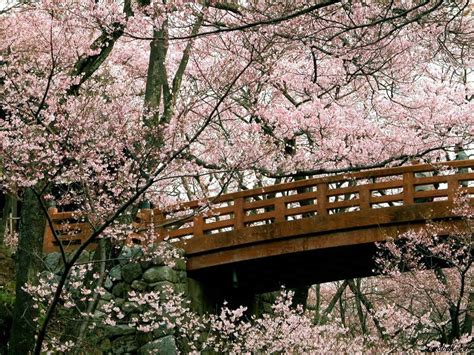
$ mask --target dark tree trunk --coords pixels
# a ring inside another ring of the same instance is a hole
[[[0,194],[0,211],[1,216],[0,227],[0,245],[4,245],[4,238],[7,231],[13,232],[10,229],[16,230],[16,222],[15,218],[17,217],[16,208],[16,202],[15,198],[7,194]],[[8,226],[14,227],[9,229]],[[10,219],[12,216],[13,220]]]
[[[13,315],[13,322],[9,347],[9,354],[27,354],[32,352],[35,342],[35,338],[36,324],[33,319],[37,316],[37,312],[33,307],[33,301],[30,295],[21,289],[27,283],[36,284],[39,272],[42,268],[42,248],[43,236],[45,225],[45,218],[41,206],[32,189],[27,189],[24,193],[20,215],[19,242],[16,257],[16,297]]]

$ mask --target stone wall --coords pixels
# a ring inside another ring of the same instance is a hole
[[[173,329],[169,330],[165,327],[149,332],[142,332],[133,327],[128,325],[130,320],[145,310],[133,302],[129,302],[129,292],[144,293],[154,291],[172,290],[187,297],[188,293],[187,284],[186,264],[182,257],[172,260],[172,266],[161,257],[157,256],[145,259],[140,248],[135,247],[123,249],[114,265],[110,267],[104,282],[105,290],[101,296],[92,320],[98,325],[88,335],[86,348],[93,348],[98,353],[121,354],[127,353],[150,354],[177,354],[177,344],[174,336]],[[107,303],[119,308],[124,317],[118,320],[115,325],[108,325],[103,322],[107,316]],[[45,263],[50,271],[59,272],[61,263],[59,254],[53,253],[46,256]],[[93,259],[94,253],[85,252],[80,261],[85,262]]]

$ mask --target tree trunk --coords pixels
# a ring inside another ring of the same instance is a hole
[[[12,232],[16,230],[16,219],[12,220],[9,218],[17,218],[16,207],[16,202],[15,198],[7,194],[1,194],[0,199],[1,216],[0,227],[0,246],[5,243],[5,236],[8,231]],[[9,228],[10,225],[14,228]]]
[[[45,225],[45,218],[42,212],[41,205],[32,189],[27,189],[24,193],[20,215],[19,242],[16,257],[16,296],[13,314],[13,322],[9,347],[9,354],[27,354],[32,352],[35,342],[35,337],[36,323],[34,319],[37,315],[37,311],[33,307],[33,301],[30,295],[21,289],[27,283],[36,283],[38,278],[38,274],[42,267],[42,248],[43,236]]]

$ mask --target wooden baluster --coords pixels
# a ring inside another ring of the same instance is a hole
[[[45,227],[45,229],[43,241],[43,251],[47,253],[53,252],[57,251],[58,247],[55,246],[53,242],[54,242],[54,237],[53,232],[50,227],[49,223],[47,220]],[[48,210],[48,215],[50,219],[54,216],[53,215],[58,213],[58,209],[51,206]]]
[[[281,198],[276,198],[276,201],[274,205],[275,209],[274,211],[275,215],[275,222],[282,222],[286,221],[286,210],[284,201],[283,197],[279,197]]]
[[[448,183],[447,192],[447,197],[449,202],[454,202],[455,196],[459,189],[459,181],[456,175],[451,175],[447,177],[447,185]]]
[[[414,204],[414,190],[415,192],[414,183],[414,173],[412,172],[407,172],[403,174],[403,201],[404,205],[407,205]]]
[[[370,194],[369,185],[363,185],[359,186],[359,198],[360,210],[367,210],[371,209],[370,201],[371,197]]]
[[[166,228],[159,226],[166,222],[166,218],[164,213],[160,210],[157,209],[153,210],[153,223],[154,235],[157,241],[161,241],[165,239],[166,237]]]
[[[92,235],[93,231],[92,227],[91,227],[90,223],[86,222],[81,226],[83,226],[81,229],[81,244],[83,243]],[[97,242],[91,243],[89,248],[91,249],[95,249],[97,247],[98,241]]]
[[[140,245],[142,242],[147,243],[148,243],[147,237],[149,236],[149,233],[153,233],[153,219],[152,210],[150,209],[141,209],[140,212],[139,231],[140,229],[139,234]]]
[[[318,184],[317,185],[317,211],[318,215],[327,215],[328,213],[327,207],[328,203],[328,194],[327,196],[328,190],[328,184],[326,183],[320,183]]]
[[[195,237],[204,235],[204,229],[205,223],[204,218],[202,215],[198,215],[194,217],[193,218],[193,234]]]
[[[234,229],[236,230],[243,229],[244,227],[244,197],[240,197],[234,200]]]
[[[136,214],[132,223],[133,229],[132,233],[130,233],[127,239],[127,244],[133,245],[137,240],[141,243],[144,239],[144,234],[149,231],[150,223],[152,223],[152,219],[151,212],[153,210],[147,209],[139,209]]]

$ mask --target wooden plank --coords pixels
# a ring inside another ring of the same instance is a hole
[[[314,199],[317,199],[317,192],[315,191],[311,191],[313,192],[308,192],[291,195],[287,196],[281,197],[285,204],[297,202]]]
[[[353,207],[360,206],[360,199],[358,198],[354,198],[354,199],[331,202],[330,201],[327,205],[327,208],[330,209],[340,208]]]
[[[372,191],[382,190],[389,189],[402,189],[403,187],[403,179],[399,179],[395,180],[382,182],[378,182],[371,184],[368,185],[371,192]]]
[[[203,227],[204,232],[208,232],[209,231],[226,227],[234,226],[234,219],[227,219],[225,220],[217,221],[209,223],[204,224]]]
[[[449,190],[447,189],[441,189],[439,190],[434,190],[416,191],[414,194],[415,199],[420,198],[439,197],[448,197],[449,195]]]
[[[367,184],[359,184],[361,185],[357,185],[340,188],[328,189],[327,196],[334,196],[351,194],[358,193],[358,192],[362,185],[363,186],[371,186]]]
[[[267,199],[263,200],[248,202],[244,202],[243,207],[244,210],[247,211],[249,210],[263,208],[267,207],[271,207],[281,198],[270,198],[272,199]]]
[[[459,190],[460,185],[459,182],[459,181],[455,175],[451,175],[453,176],[449,176],[448,183],[448,187],[447,196],[449,201],[454,201],[455,199],[456,194]]]
[[[84,238],[84,235],[80,234],[78,235],[66,235],[58,236],[58,239],[62,242],[60,243],[69,242],[79,241],[81,243]],[[54,240],[53,243],[57,244],[56,240],[55,242]]]
[[[285,215],[288,216],[292,216],[294,215],[308,213],[313,212],[317,212],[318,210],[318,206],[313,204],[314,205],[307,205],[289,209],[286,209]]]
[[[234,212],[234,206],[227,206],[225,207],[213,208],[210,210],[204,213],[208,218],[216,216],[221,216],[230,214]]]
[[[342,231],[336,231],[328,233],[324,235],[306,235],[301,237],[290,239],[275,240],[262,244],[247,246],[241,246],[235,249],[221,250],[208,254],[188,256],[187,270],[190,271],[249,260],[312,250],[377,242],[386,240],[389,237],[396,237],[401,233],[411,230],[420,231],[426,227],[425,222],[419,222],[400,225],[387,226],[381,229],[375,226],[362,231],[358,230]],[[451,233],[453,226],[466,230],[467,229],[463,221],[440,221],[440,231],[441,235]]]
[[[244,216],[244,223],[261,221],[265,221],[266,220],[275,218],[275,211],[269,211],[271,212],[267,212],[254,215],[248,215]]]
[[[398,193],[400,194],[395,194],[389,195],[389,194],[382,196],[372,196],[370,199],[371,204],[374,204],[392,202],[403,201],[403,193]]]
[[[88,223],[84,222],[75,223],[59,224],[57,224],[57,222],[53,224],[54,229],[59,233],[66,233],[72,231],[80,231],[83,229],[88,227],[89,225]]]
[[[153,211],[152,209],[152,219],[155,227],[154,229],[154,233],[159,235],[164,233],[166,229],[162,227],[162,225],[166,220],[166,218],[164,214],[161,210],[154,209]]]
[[[51,216],[51,218],[54,222],[55,221],[71,219],[76,219],[80,218],[84,216],[84,213],[82,212],[58,212]]]
[[[188,227],[184,228],[171,230],[166,231],[165,234],[166,236],[171,238],[184,236],[186,235],[193,234],[194,230],[194,227]]]

